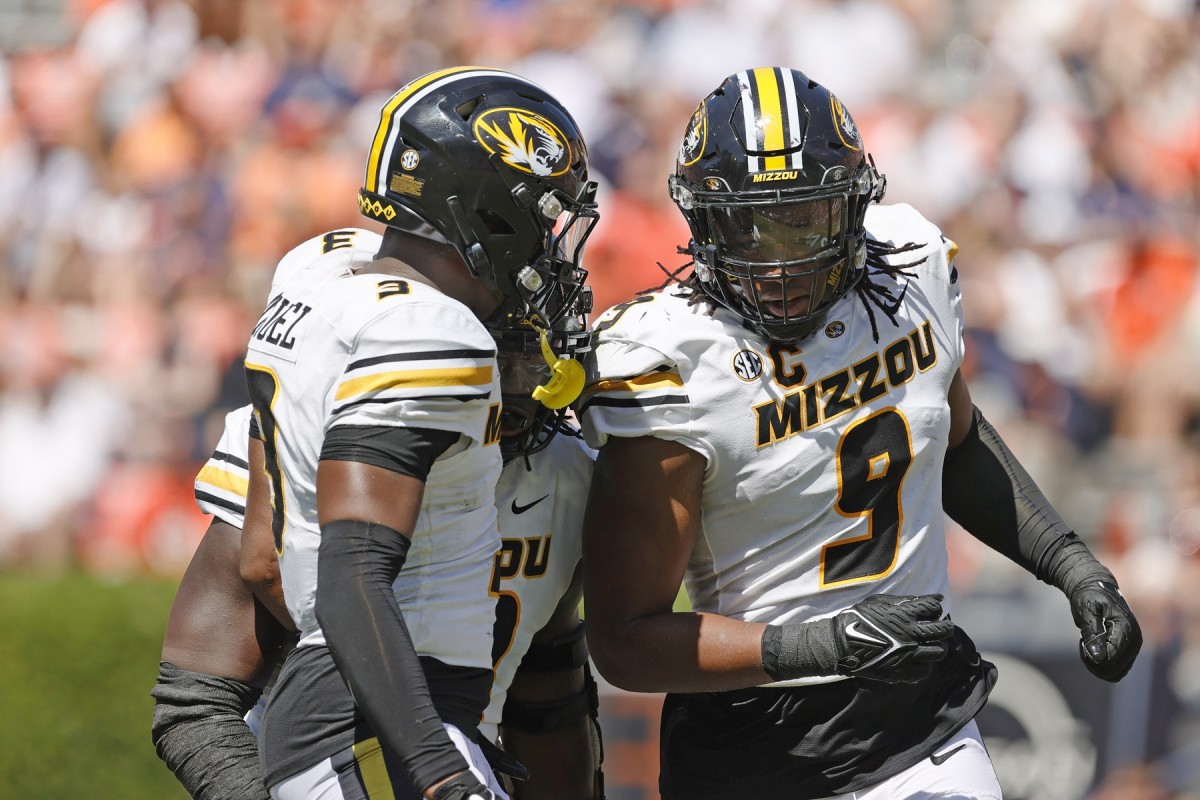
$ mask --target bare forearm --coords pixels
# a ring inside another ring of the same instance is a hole
[[[762,669],[761,642],[765,624],[744,622],[719,615],[695,612],[678,612],[650,615],[604,630],[589,618],[588,636],[593,658],[606,679],[624,690],[646,692],[692,692],[733,690],[764,684],[771,680]]]
[[[583,715],[568,726],[550,733],[532,734],[502,727],[502,735],[505,749],[530,770],[530,780],[515,783],[513,800],[591,800],[596,766],[594,760],[590,716]]]

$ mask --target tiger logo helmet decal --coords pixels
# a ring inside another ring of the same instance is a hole
[[[573,159],[567,139],[559,129],[546,118],[525,109],[507,107],[488,110],[475,121],[473,131],[477,142],[489,153],[499,155],[504,163],[517,170],[541,177],[554,177],[565,173],[570,169]]]
[[[830,93],[831,112],[840,138],[845,146],[856,151],[862,149],[862,142],[856,125],[846,108],[837,97]]]
[[[689,121],[688,126],[680,146],[679,162],[685,166],[689,166],[699,160],[705,150],[707,135],[707,122],[706,105],[702,103],[693,113]]]

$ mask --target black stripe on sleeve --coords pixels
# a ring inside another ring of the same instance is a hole
[[[682,405],[690,402],[689,396],[676,396],[672,395],[652,398],[619,398],[597,397],[585,403],[584,408],[595,406],[610,407],[641,407],[645,408],[666,405]]]
[[[208,503],[228,510],[243,516],[245,515],[245,506],[234,502],[200,490],[195,490],[195,496],[198,501],[203,501]]]
[[[494,359],[497,352],[493,349],[484,350],[478,349],[456,349],[458,350],[424,351],[407,353],[389,354],[361,359],[350,363],[346,368],[346,372],[383,363],[430,360],[476,358]]]
[[[386,404],[407,401],[415,401],[420,402],[444,400],[451,400],[461,402],[466,402],[491,399],[490,391],[466,395],[428,395],[409,397],[375,397],[357,400],[334,408],[332,414],[337,415],[349,409],[370,404]]]
[[[211,456],[212,460],[226,462],[243,469],[249,469],[248,462],[231,454],[225,453],[221,451],[215,451]]]

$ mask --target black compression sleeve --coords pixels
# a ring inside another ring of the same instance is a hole
[[[951,518],[978,539],[1034,574],[1039,579],[1057,587],[1069,596],[1083,583],[1093,579],[1115,582],[1110,572],[1094,558],[1087,547],[1065,523],[981,412],[975,407],[972,425],[965,440],[946,455],[943,477],[943,508]]]
[[[191,796],[197,800],[270,800],[264,787],[256,739],[243,719],[262,691],[236,681],[183,670],[167,662],[160,662],[159,680],[151,693],[155,700],[151,738],[158,754]]]
[[[439,780],[469,767],[448,736],[432,702],[422,667],[391,587],[405,561],[411,541],[405,535],[385,526],[358,521],[338,520],[321,526],[315,611],[335,663],[359,707],[383,745],[398,757],[421,793]]]
[[[323,443],[320,459],[362,462],[420,479],[426,480],[435,460],[457,441],[459,434],[435,429],[386,426],[336,426],[328,432]]]

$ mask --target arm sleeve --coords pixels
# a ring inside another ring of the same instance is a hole
[[[183,670],[168,662],[161,662],[158,681],[151,693],[155,700],[152,730],[152,739],[158,754],[191,796],[197,800],[268,800],[269,796],[264,786],[256,739],[243,718],[259,697],[260,690],[235,681]]]
[[[322,526],[315,611],[335,663],[360,709],[385,747],[397,756],[421,793],[442,778],[469,768],[444,730],[432,700],[413,642],[391,587],[406,560],[410,539],[392,528],[366,522],[339,520]]]
[[[951,518],[978,539],[1035,575],[1038,579],[1055,586],[1069,596],[1081,585],[1090,580],[1103,580],[1116,583],[1111,574],[1091,553],[1052,506],[991,425],[976,406],[972,425],[965,440],[947,453],[943,474],[943,508]]]

